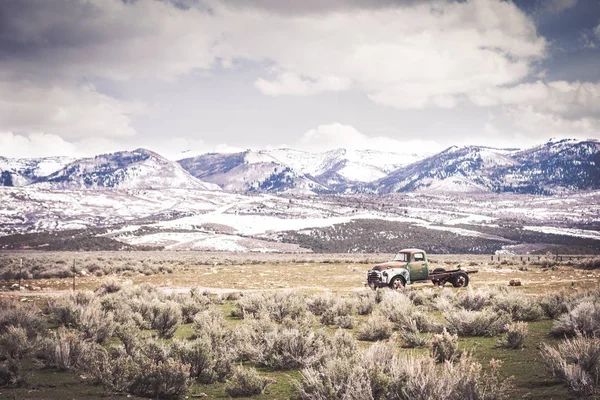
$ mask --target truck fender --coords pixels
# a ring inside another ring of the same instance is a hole
[[[388,282],[390,282],[397,276],[401,276],[407,284],[408,284],[412,283],[410,281],[409,271],[405,269],[403,269],[394,274],[390,274],[390,275],[388,278]]]

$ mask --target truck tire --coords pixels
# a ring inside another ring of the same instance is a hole
[[[400,290],[404,288],[406,284],[406,283],[403,277],[401,276],[397,276],[393,278],[389,285],[389,287],[393,290]]]
[[[469,282],[469,277],[466,273],[462,272],[458,272],[453,276],[452,281],[452,285],[456,288],[464,287],[468,286]]]

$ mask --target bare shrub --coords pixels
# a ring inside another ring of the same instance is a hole
[[[334,358],[329,359],[319,366],[302,370],[302,380],[295,385],[301,399],[319,400],[330,399],[375,399],[416,400],[443,399],[451,400],[468,399],[502,399],[509,396],[510,380],[500,380],[497,373],[500,363],[494,361],[491,365],[491,371],[483,374],[481,365],[469,357],[462,357],[455,363],[436,364],[435,358],[427,357],[399,356],[387,346],[379,343],[355,355],[352,359]]]
[[[26,330],[19,326],[9,326],[6,332],[0,334],[0,354],[4,355],[6,358],[21,359],[31,351],[33,343],[28,339]]]
[[[182,317],[183,323],[189,323],[193,322],[195,315],[202,311],[206,310],[211,304],[211,299],[205,296],[188,296],[186,295],[173,298],[180,306]]]
[[[341,328],[346,329],[352,329],[354,326],[354,317],[350,315],[345,315],[341,316],[337,316],[334,321],[335,325]]]
[[[543,343],[541,349],[541,354],[547,369],[553,376],[563,382],[571,393],[579,398],[586,397],[597,397],[600,393],[600,338],[587,337],[580,336],[572,339],[565,339],[556,347]]]
[[[489,304],[490,299],[491,295],[489,291],[485,289],[480,289],[474,290],[470,285],[462,296],[458,296],[456,300],[456,305],[461,308],[466,309],[464,310],[478,311],[482,310],[485,306]]]
[[[277,325],[267,317],[261,318],[248,318],[233,331],[233,338],[239,359],[244,360],[258,360],[263,352],[265,344],[263,339],[267,333],[277,329]]]
[[[238,356],[236,337],[227,327],[222,313],[215,309],[210,309],[197,314],[194,321],[195,338],[191,341],[184,341],[174,340],[173,345],[173,352],[179,361],[190,366],[190,376],[202,383],[211,383],[223,380],[230,375],[235,361]]]
[[[353,336],[349,333],[339,328],[333,336],[324,336],[325,344],[325,350],[328,354],[327,357],[329,358],[334,356],[337,357],[342,357],[347,359],[351,359],[356,353],[357,347],[357,343]]]
[[[431,303],[434,296],[434,292],[429,288],[421,290],[406,290],[405,292],[408,297],[414,305],[420,306],[424,306]]]
[[[453,335],[445,330],[440,334],[434,335],[431,341],[431,352],[432,356],[438,363],[442,363],[446,361],[452,362],[460,357],[461,353],[458,349],[458,335]]]
[[[392,333],[393,325],[386,316],[378,313],[372,313],[366,321],[359,325],[357,332],[358,337],[360,340],[375,341],[389,338]]]
[[[263,393],[268,386],[274,382],[272,379],[263,377],[253,368],[247,368],[240,366],[235,368],[233,376],[226,386],[226,391],[229,396],[234,397],[243,397],[255,395]]]
[[[495,296],[492,300],[492,305],[497,310],[503,311],[509,314],[513,321],[536,321],[542,318],[543,313],[541,308],[535,300],[520,293],[516,292],[509,292]]]
[[[420,347],[425,347],[430,343],[431,337],[421,334],[415,321],[414,321],[409,325],[405,329],[400,331],[400,336],[404,343],[403,347],[411,348]]]
[[[541,299],[539,304],[544,313],[548,318],[552,319],[556,319],[560,315],[568,311],[567,300],[567,296],[563,293],[547,294]]]
[[[243,319],[247,316],[257,317],[261,315],[267,315],[275,321],[281,322],[286,318],[297,319],[307,312],[306,302],[304,296],[298,292],[271,292],[269,293],[253,293],[243,297],[237,301],[231,313],[232,316]]]
[[[577,334],[592,336],[600,336],[600,304],[587,300],[577,305],[567,313],[562,315],[553,322],[552,334],[559,336],[567,335],[568,336],[573,336]]]
[[[481,311],[457,310],[444,312],[444,315],[448,322],[448,330],[461,336],[494,336],[507,330],[506,326],[511,322],[511,318],[506,312],[496,312],[489,309],[485,309]]]
[[[39,356],[43,359],[43,362],[46,366],[55,367],[61,370],[72,370],[81,364],[81,358],[84,351],[84,347],[89,344],[84,342],[79,334],[60,327],[57,332],[52,332],[50,336],[43,339],[40,344],[40,352]]]
[[[357,296],[355,306],[356,304],[356,310],[359,315],[368,315],[372,313],[376,304],[376,300],[375,298],[376,294],[372,291],[368,291],[370,292],[362,293]]]
[[[600,258],[593,258],[595,259],[588,260],[584,262],[581,263],[580,266],[581,267],[585,269],[600,269]]]
[[[308,303],[308,307],[309,311],[315,315],[320,316],[326,312],[331,309],[336,301],[334,297],[330,292],[325,294],[319,294],[313,295],[310,299]]]
[[[117,279],[112,277],[104,280],[99,287],[96,292],[99,294],[106,294],[115,293],[119,291],[123,288],[123,284]]]
[[[156,398],[164,398],[179,399],[184,397],[187,393],[191,384],[189,376],[189,366],[185,365],[173,360],[168,360],[165,362],[154,363],[148,360],[142,360],[140,367],[140,373],[133,378],[128,391],[134,394]]]
[[[101,383],[118,392],[123,392],[130,391],[130,386],[135,376],[144,372],[140,370],[140,365],[130,356],[123,355],[119,350],[112,349],[106,364],[94,363],[89,363],[85,365],[93,366],[106,365],[105,369],[99,371],[101,375],[97,375]]]
[[[77,328],[84,334],[84,338],[93,340],[101,344],[106,343],[109,338],[113,336],[116,326],[112,313],[103,311],[97,306],[89,306],[81,312],[77,324]]]
[[[154,363],[165,362],[172,357],[172,348],[163,340],[150,337],[148,338],[144,338],[143,341],[138,342],[139,346],[133,356],[137,358],[140,356],[153,362]]]
[[[231,301],[235,301],[239,300],[242,296],[242,293],[240,292],[230,292],[232,293],[228,293],[224,296],[224,300]]]
[[[337,324],[337,320],[341,317],[350,317],[354,309],[354,300],[346,298],[334,297],[330,307],[323,312],[322,312],[320,320],[322,324],[327,325]]]
[[[318,367],[307,368],[302,370],[302,380],[295,384],[300,399],[311,400],[321,400],[330,399],[334,400],[349,399],[373,399],[371,387],[371,380],[366,370],[361,366],[357,366],[354,362],[340,358],[327,359],[324,364]]]
[[[225,319],[222,312],[214,306],[211,308],[197,314],[194,319],[194,329],[196,337],[203,336],[207,336],[212,340],[210,341],[220,340],[226,337],[229,333]]]
[[[0,300],[0,333],[6,332],[10,326],[21,327],[25,329],[29,338],[33,338],[40,334],[44,333],[46,328],[46,324],[39,311],[31,305],[23,305],[13,300]]]
[[[139,331],[137,327],[134,323],[130,321],[124,324],[117,325],[114,333],[116,337],[120,339],[123,345],[125,352],[130,356],[134,355],[134,353],[139,345]]]
[[[80,306],[85,306],[89,305],[96,299],[96,295],[93,292],[89,291],[78,291],[68,297],[72,298],[73,303],[74,303]]]
[[[9,358],[8,359],[0,363],[0,387],[13,386],[22,386],[25,382],[25,378],[22,373],[21,363],[18,359]]]
[[[79,320],[82,307],[73,302],[68,296],[64,296],[49,304],[48,310],[51,316],[51,320],[56,323],[68,327],[76,326]]]
[[[431,340],[429,336],[423,335],[417,331],[405,330],[400,332],[400,336],[403,341],[403,347],[412,348],[421,347],[425,347],[429,344]]]
[[[509,325],[508,326],[506,334],[500,339],[498,341],[499,344],[504,347],[514,349],[519,349],[524,347],[525,342],[528,335],[528,324],[525,322],[516,322]]]
[[[433,300],[432,305],[433,310],[445,311],[454,308],[456,300],[458,296],[457,292],[451,289],[447,288],[443,288],[442,290],[438,292],[437,297]]]
[[[201,383],[212,383],[222,381],[230,375],[235,361],[236,355],[235,350],[228,346],[228,342],[215,342],[214,344],[209,336],[203,336],[191,341],[174,340],[172,347],[172,351],[177,360],[184,364],[189,365],[189,376]]]
[[[157,330],[159,337],[164,338],[171,338],[177,330],[181,320],[181,312],[177,303],[169,301],[165,303],[159,302],[154,302],[152,305],[152,328]]]
[[[297,328],[292,328],[278,327],[277,329],[266,333],[263,339],[264,343],[262,352],[257,361],[262,364],[276,370],[283,370],[299,368],[304,368],[319,362],[325,357],[325,340],[322,333],[309,331],[303,331]]]
[[[129,385],[140,372],[139,365],[128,354],[123,352],[122,348],[105,348],[94,343],[84,348],[81,354],[81,361],[79,365],[80,370],[83,372],[95,383],[101,384],[117,392],[126,392],[130,390]]]

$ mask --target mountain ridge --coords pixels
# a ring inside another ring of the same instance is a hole
[[[140,149],[99,155],[91,158],[71,159],[64,157],[51,157],[36,159],[12,159],[0,157],[0,186],[33,186],[62,189],[89,189],[112,188],[136,189],[187,188],[244,192],[313,194],[326,193],[385,193],[420,191],[455,192],[508,192],[530,194],[550,194],[574,191],[600,189],[600,144],[599,140],[552,139],[547,142],[525,149],[504,148],[500,149],[484,146],[451,146],[436,154],[399,153],[370,150],[355,150],[339,149],[313,153],[287,148],[229,153],[208,153],[175,161],[169,160],[150,150]]]

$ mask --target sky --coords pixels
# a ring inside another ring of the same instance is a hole
[[[466,1],[368,0],[51,0],[1,0],[0,5],[0,157],[86,156],[145,147],[174,160],[206,152],[228,152],[286,147],[317,152],[341,148],[430,153],[454,145],[480,145],[505,148],[534,146],[554,138],[600,139],[600,0],[470,0]]]

